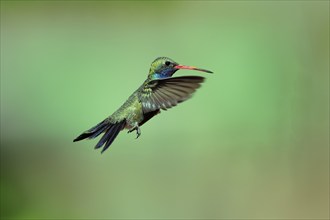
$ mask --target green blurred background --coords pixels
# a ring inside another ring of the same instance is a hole
[[[306,218],[329,218],[329,1],[202,1],[125,2],[51,1],[39,2],[1,1],[1,218],[258,218]],[[208,78],[191,100],[159,115],[142,127],[142,135],[137,141],[134,134],[121,133],[109,150],[103,154],[93,149],[96,140],[72,143],[74,137],[102,120],[118,108],[145,79],[152,61],[159,56],[167,56],[182,64],[197,66],[215,71],[213,75],[191,71],[179,71],[176,75],[202,75]]]

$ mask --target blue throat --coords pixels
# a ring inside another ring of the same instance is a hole
[[[161,79],[170,77],[170,75],[158,73],[154,73],[153,75],[152,73],[152,79]]]
[[[156,79],[162,79],[171,77],[177,70],[167,69],[169,70],[164,70],[160,73],[153,73],[151,76],[151,77],[153,80]]]

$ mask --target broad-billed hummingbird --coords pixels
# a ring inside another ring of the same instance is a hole
[[[204,77],[196,76],[189,76],[171,77],[175,72],[180,69],[196,70],[209,73],[213,73],[211,71],[191,66],[180,65],[171,59],[166,57],[159,57],[152,62],[148,77],[144,82],[126,101],[118,110],[98,124],[80,135],[74,139],[74,142],[86,139],[94,139],[102,133],[104,134],[95,147],[95,149],[101,148],[103,145],[102,153],[108,148],[117,136],[120,131],[127,128],[129,133],[136,130],[137,138],[139,137],[141,133],[140,126],[156,115],[162,110],[166,110],[190,98],[192,94],[200,85],[204,81]]]

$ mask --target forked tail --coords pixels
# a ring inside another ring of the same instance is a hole
[[[102,153],[108,149],[108,148],[117,136],[121,130],[125,127],[126,121],[124,120],[116,123],[112,123],[107,119],[105,119],[97,125],[86,131],[73,140],[74,142],[82,140],[88,138],[86,139],[91,139],[95,138],[104,132],[105,133],[99,141],[95,147],[95,149],[101,148],[104,144],[104,146],[101,152]]]

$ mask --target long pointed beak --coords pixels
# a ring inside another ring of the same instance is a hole
[[[194,70],[210,73],[214,73],[211,71],[199,68],[192,66],[178,65],[174,66],[175,69],[183,69]]]

